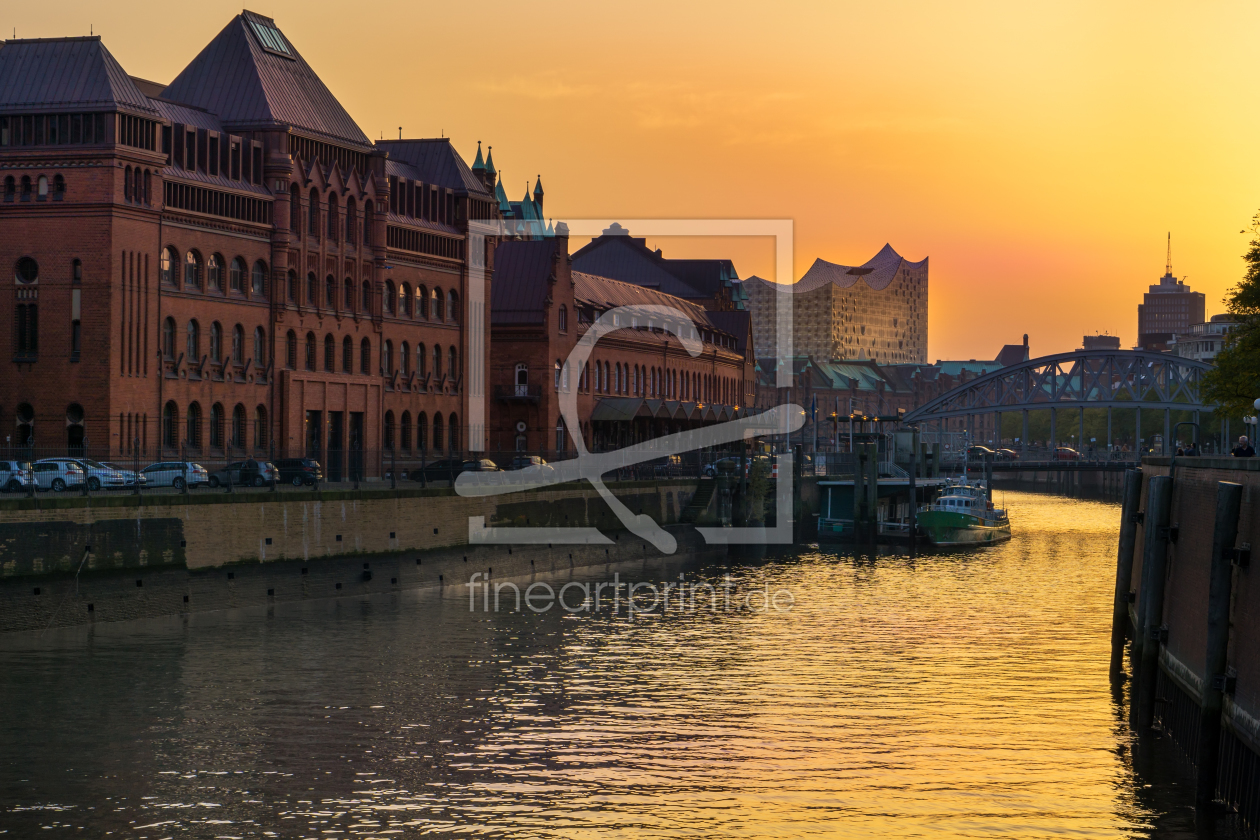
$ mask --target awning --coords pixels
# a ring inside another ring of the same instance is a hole
[[[592,422],[628,422],[637,417],[651,417],[645,400],[638,398],[617,397],[619,398],[602,398],[597,400],[590,418]]]

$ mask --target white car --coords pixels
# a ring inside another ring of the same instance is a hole
[[[7,492],[14,492],[22,490],[35,484],[30,462],[5,460],[0,462],[0,490]]]
[[[99,462],[90,459],[82,458],[74,460],[85,472],[89,490],[95,492],[103,489],[116,489],[135,486],[135,473],[131,471],[118,469],[112,465]]]
[[[72,487],[82,486],[85,481],[85,472],[74,459],[42,459],[32,464],[32,473],[38,489],[60,492]]]
[[[146,479],[149,486],[161,487],[168,486],[182,490],[186,482],[189,489],[209,484],[209,473],[202,465],[192,462],[161,462],[147,466],[141,471],[142,477]]]

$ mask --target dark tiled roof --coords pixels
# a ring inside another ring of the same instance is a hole
[[[732,336],[736,339],[738,352],[745,353],[747,343],[751,338],[751,320],[750,313],[746,310],[734,310],[732,311],[706,311],[706,315],[715,328]]]
[[[545,308],[557,239],[505,241],[499,244],[494,251],[494,272],[491,291],[491,324],[511,325],[544,323]]]
[[[97,37],[10,40],[0,47],[0,111],[112,110],[117,108],[151,115],[154,110],[147,96],[141,92]]]
[[[129,76],[140,92],[151,99],[155,99],[161,96],[166,89],[166,85],[133,76]]]
[[[995,360],[1004,367],[1020,363],[1029,360],[1029,349],[1027,345],[1021,344],[1017,345],[1013,344],[1004,345]]]
[[[272,20],[246,12],[234,18],[165,89],[163,98],[200,107],[219,115],[225,125],[241,129],[254,128],[291,127],[320,139],[361,147],[371,147],[371,142],[289,41],[290,58],[264,49],[250,25],[256,21],[274,27]]]
[[[182,182],[220,189],[241,194],[252,194],[257,197],[268,200],[272,199],[273,195],[267,187],[240,180],[233,180],[223,175],[216,176],[200,171],[192,171],[174,166],[167,166],[162,169],[163,179],[173,182]]]
[[[687,300],[635,284],[573,270],[572,275],[575,286],[575,299],[601,310],[618,306],[637,305],[652,305],[673,307],[683,312],[698,324],[712,325],[704,308]]]
[[[404,174],[405,169],[396,170],[401,176],[454,190],[460,194],[472,193],[487,197],[491,196],[483,184],[453,147],[449,138],[411,140],[386,140],[377,142],[376,146],[389,152],[390,160],[410,168],[411,174]]]
[[[697,290],[684,283],[661,265],[661,258],[653,251],[647,248],[642,238],[633,238],[625,235],[607,234],[592,241],[573,255],[573,266],[576,270],[604,277],[612,278],[644,287],[657,289],[667,294],[685,298],[703,297]]]
[[[183,124],[193,127],[216,131],[223,131],[223,126],[218,117],[201,109],[170,102],[159,99],[150,100],[160,114],[175,124]]]

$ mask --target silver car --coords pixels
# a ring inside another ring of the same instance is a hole
[[[209,484],[209,473],[202,465],[192,462],[160,462],[145,467],[141,472],[143,478],[147,479],[148,485],[158,487],[170,486],[182,490],[185,484],[191,489],[197,487]]]
[[[74,460],[85,472],[89,490],[94,492],[103,489],[118,489],[135,485],[135,472],[121,470],[111,465],[84,458]]]
[[[0,490],[7,492],[15,492],[23,490],[35,484],[30,462],[6,460],[0,462]]]
[[[32,473],[38,489],[60,492],[72,487],[82,486],[85,481],[85,474],[83,469],[75,460],[54,458],[52,459],[42,459],[32,464]]]

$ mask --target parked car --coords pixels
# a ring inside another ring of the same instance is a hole
[[[134,471],[121,469],[113,465],[84,458],[78,458],[74,461],[84,470],[89,490],[94,492],[103,489],[120,489],[128,487],[134,487],[136,483],[136,475]],[[142,486],[146,483],[142,478],[141,482]]]
[[[967,456],[969,460],[982,460],[987,457],[995,457],[995,451],[983,445],[973,445],[967,448]]]
[[[248,486],[261,487],[277,479],[278,473],[275,466],[269,461],[251,460],[230,463],[224,467],[211,473],[208,480],[209,486],[215,488],[226,485],[230,479],[233,486]]]
[[[443,459],[412,471],[409,477],[414,481],[426,481],[424,482],[451,480],[453,475],[457,476],[464,472],[496,472],[501,470],[493,460],[487,459],[474,460],[452,459]]]
[[[0,490],[7,492],[18,492],[36,484],[32,473],[31,463],[22,461],[0,461]]]
[[[310,458],[294,458],[290,459],[280,459],[274,462],[279,475],[278,480],[283,483],[289,483],[295,486],[307,485],[312,486],[324,478],[321,466],[317,460]]]
[[[1011,449],[1007,448],[1000,448],[995,451],[995,454],[998,460],[1011,461],[1018,460],[1019,456],[1018,453]]]
[[[721,472],[724,466],[729,464],[730,474],[734,475],[738,473],[740,460],[738,456],[723,457],[703,467],[703,475],[710,477],[717,477]],[[746,476],[756,461],[769,461],[769,456],[763,455],[754,455],[750,454],[745,465]]]
[[[120,465],[104,461],[103,466],[118,472],[124,476],[125,486],[134,487],[137,477],[137,473],[133,470]],[[141,472],[139,479],[141,486],[147,486],[148,480]]]
[[[1054,460],[1069,461],[1081,460],[1082,456],[1077,450],[1069,447],[1057,447],[1055,451]]]
[[[209,484],[210,477],[208,472],[202,465],[191,462],[160,462],[145,467],[141,472],[149,485],[157,487],[169,486],[182,490],[186,482],[190,489]]]
[[[547,462],[540,456],[519,455],[514,457],[507,469],[512,470],[517,470],[532,466],[548,466]]]
[[[32,473],[37,489],[60,492],[72,487],[82,486],[85,481],[85,474],[83,469],[75,460],[60,458],[42,459],[32,464]]]

